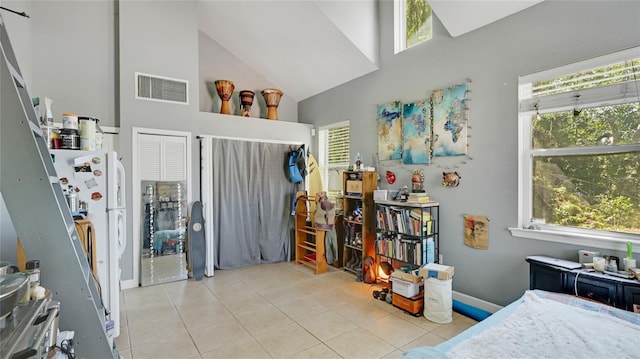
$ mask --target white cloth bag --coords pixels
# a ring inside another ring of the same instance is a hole
[[[426,278],[424,285],[424,315],[426,319],[438,323],[450,323],[452,320],[452,279],[446,280],[441,280],[434,278]]]

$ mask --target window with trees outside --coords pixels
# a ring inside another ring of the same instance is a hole
[[[320,128],[318,139],[319,146],[318,161],[324,190],[327,191],[330,199],[335,199],[338,195],[342,187],[342,171],[348,168],[350,160],[350,128],[349,121],[344,121]]]
[[[512,229],[512,235],[606,248],[619,249],[622,242],[640,240],[640,48],[639,47],[519,78],[519,127],[520,131],[519,172],[519,229]]]
[[[428,40],[432,38],[432,11],[429,3],[425,0],[394,0],[394,15],[395,21],[394,40],[394,46],[396,54],[415,45]]]

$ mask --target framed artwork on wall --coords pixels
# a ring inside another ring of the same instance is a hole
[[[402,160],[403,164],[429,164],[431,160],[431,104],[425,100],[403,104],[402,109]]]
[[[379,160],[397,160],[401,159],[402,153],[402,129],[401,106],[400,101],[395,101],[390,103],[382,105],[378,105],[377,114],[378,146],[378,150]]]
[[[489,216],[465,214],[464,217],[464,244],[470,247],[478,249],[488,249],[489,241]]]
[[[467,131],[469,82],[466,82],[462,84],[439,90],[434,90],[432,95],[433,109],[433,155],[438,157],[467,155]]]

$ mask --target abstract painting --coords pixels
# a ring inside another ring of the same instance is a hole
[[[402,153],[402,124],[400,102],[396,101],[391,103],[382,105],[378,105],[377,114],[378,148],[379,160],[397,160],[401,159]]]
[[[402,160],[403,164],[429,164],[431,161],[431,106],[428,101],[419,101],[417,102],[403,104],[402,119],[402,142],[403,140]]]
[[[469,82],[465,83],[441,90],[434,90],[432,95],[433,105],[433,155],[438,157],[467,155],[467,131]]]

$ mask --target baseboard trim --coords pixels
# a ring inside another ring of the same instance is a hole
[[[129,279],[131,280],[121,280],[120,284],[121,286],[121,290],[129,289],[133,288],[138,287],[138,283],[133,279]]]
[[[495,304],[472,296],[462,293],[453,290],[452,295],[453,299],[454,299],[468,305],[484,310],[488,312],[493,313],[503,308],[503,307]]]

